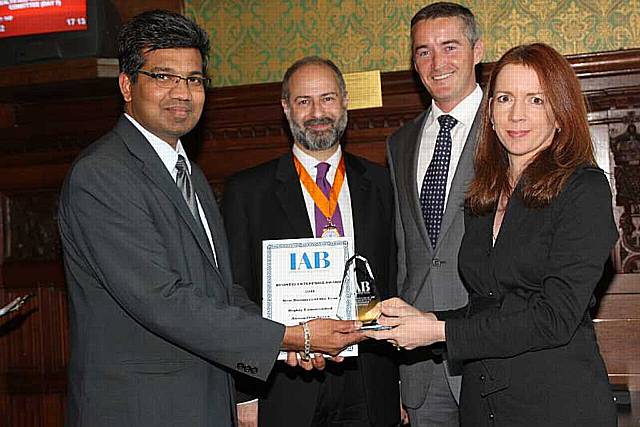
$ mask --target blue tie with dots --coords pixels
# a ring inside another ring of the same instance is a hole
[[[452,144],[451,131],[457,123],[456,119],[449,115],[442,115],[437,119],[440,125],[440,129],[436,141],[433,156],[426,172],[422,185],[420,196],[420,203],[427,231],[433,247],[435,249],[437,242],[443,216],[446,188]]]

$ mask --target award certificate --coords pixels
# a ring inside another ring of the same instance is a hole
[[[263,298],[262,309],[264,317],[288,326],[297,325],[305,321],[321,317],[325,318],[356,319],[355,298],[355,291],[350,289],[345,293],[347,300],[339,303],[343,276],[346,263],[353,253],[353,239],[344,237],[320,238],[273,240],[263,240]],[[357,356],[357,345],[353,345],[343,351],[340,356]],[[277,360],[286,360],[286,352],[280,352]],[[347,286],[354,286],[351,279]]]

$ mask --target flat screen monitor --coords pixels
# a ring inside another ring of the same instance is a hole
[[[72,58],[89,57],[116,57],[116,39],[119,26],[119,15],[110,0],[0,0],[0,66],[5,66]]]
[[[87,0],[54,0],[42,1],[20,0],[0,0],[0,39],[11,37],[71,31],[87,31]]]

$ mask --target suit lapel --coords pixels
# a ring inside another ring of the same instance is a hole
[[[299,178],[296,172],[293,161],[293,155],[290,151],[279,159],[276,171],[276,179],[278,182],[275,193],[277,200],[285,214],[294,231],[296,236],[303,237],[313,237],[312,227],[309,223],[309,218],[301,188]]]
[[[374,244],[371,237],[376,234],[375,229],[375,225],[373,220],[376,216],[371,214],[369,203],[371,182],[368,176],[367,170],[363,166],[355,157],[343,151],[343,155],[345,159],[346,173],[349,189],[349,193],[351,201],[351,209],[352,221],[354,229],[354,242],[355,246],[354,250],[357,254],[357,248],[371,248]]]
[[[351,202],[351,212],[354,231],[354,242],[355,244],[354,253],[362,254],[362,248],[374,248],[377,243],[376,238],[378,233],[379,227],[388,227],[388,224],[382,224],[379,220],[379,216],[372,213],[379,207],[382,202],[378,197],[378,193],[372,188],[372,181],[369,175],[367,167],[354,156],[344,151],[347,177]],[[380,294],[380,287],[376,285],[375,290],[379,298],[384,298],[389,296]],[[374,260],[368,259],[373,269],[375,268]],[[374,269],[374,279],[379,280]]]
[[[231,283],[231,276],[229,268],[229,256],[227,251],[226,238],[223,222],[211,188],[204,175],[198,167],[192,164],[192,183],[202,207],[211,233],[216,255],[217,263],[215,262],[208,239],[205,234],[206,250],[204,250],[213,266],[217,268],[224,277],[223,284]]]
[[[464,201],[466,195],[466,191],[473,176],[473,166],[475,149],[477,142],[477,135],[481,114],[479,109],[475,117],[456,168],[447,199],[447,203],[443,217],[439,236],[439,240],[443,240],[447,232],[457,215],[463,215]]]
[[[404,188],[409,189],[409,197],[411,209],[415,223],[419,225],[418,227],[421,236],[424,241],[429,253],[433,253],[433,247],[427,232],[419,198],[419,194],[420,190],[417,186],[417,181],[418,155],[425,123],[431,109],[430,107],[413,121],[413,127],[408,135],[409,140],[413,145],[411,150],[404,150],[405,158],[405,163],[408,167],[404,168],[405,172],[405,183]]]
[[[175,182],[157,154],[145,138],[133,125],[127,118],[122,117],[116,126],[114,131],[119,134],[131,153],[141,162],[141,172],[148,177],[150,182],[161,190],[166,196],[168,200],[176,209],[181,217],[195,237],[201,250],[205,253],[207,258],[214,268],[216,268],[210,246],[206,235],[201,225],[197,223],[186,203]]]

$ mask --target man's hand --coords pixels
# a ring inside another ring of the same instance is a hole
[[[366,336],[359,330],[363,323],[356,321],[345,321],[321,318],[312,320],[308,322],[312,350],[334,356],[338,355],[342,350],[351,345],[357,343],[366,339]]]
[[[406,409],[402,403],[400,403],[400,417],[401,421],[400,424],[403,425],[409,425],[410,423],[410,419],[408,413]]]
[[[318,370],[322,370],[325,368],[327,360],[338,363],[341,363],[345,358],[341,356],[324,357],[324,355],[320,353],[313,353],[313,354],[309,361],[304,361],[301,356],[298,352],[289,351],[287,354],[286,364],[292,367],[299,366],[306,370],[316,369]]]
[[[256,400],[249,402],[237,404],[238,427],[258,427],[258,400]]]
[[[328,319],[314,319],[307,323],[309,330],[311,350],[317,353],[322,353],[334,356],[338,354],[345,348],[366,339],[365,335],[359,330],[363,323],[356,321],[347,321]],[[302,325],[286,327],[282,345],[282,349],[289,351],[300,351],[304,349],[304,338]],[[294,360],[292,355],[287,360],[293,364]]]
[[[286,361],[287,365],[294,367],[299,366],[304,369],[309,371],[313,369],[322,370],[324,369],[326,364],[323,355],[319,353],[313,353],[308,361],[303,360],[300,354],[293,351],[287,352],[287,357]]]

